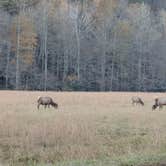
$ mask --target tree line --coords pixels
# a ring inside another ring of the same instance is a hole
[[[135,0],[60,0],[5,0],[0,3],[0,89],[31,90],[49,90],[80,91],[165,91],[166,87],[166,54],[166,12],[164,8],[166,4],[160,1],[155,5],[153,0],[141,1]]]

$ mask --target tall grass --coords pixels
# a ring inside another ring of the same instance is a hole
[[[0,92],[0,159],[2,163],[9,163],[9,165],[34,165],[39,165],[39,163],[46,163],[56,165],[72,165],[70,166],[89,164],[89,166],[94,165],[105,165],[113,163],[118,166],[127,166],[127,162],[130,163],[149,162],[154,160],[158,162],[166,153],[166,110],[151,112],[151,106],[156,96],[164,96],[164,94],[142,93],[137,94],[129,93],[57,93],[49,92],[45,93],[37,92]],[[53,97],[56,102],[60,105],[58,110],[54,110],[53,108],[45,110],[44,107],[37,111],[36,104],[36,98],[41,95],[47,95]],[[134,107],[131,104],[130,98],[134,95],[138,95],[144,98],[146,104],[145,107],[138,106]]]

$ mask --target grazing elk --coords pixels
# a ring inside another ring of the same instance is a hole
[[[140,97],[134,96],[136,97],[132,97],[132,105],[137,104],[135,105],[139,104],[143,106],[144,106],[144,103]]]
[[[166,98],[157,98],[155,99],[155,103],[152,107],[152,110],[154,110],[158,107],[159,107],[159,111],[165,104],[166,106]]]
[[[40,105],[44,105],[45,109],[47,106],[50,107],[50,105],[55,108],[58,108],[58,104],[54,102],[52,98],[50,97],[39,97],[37,101],[38,105],[37,107],[39,110]]]

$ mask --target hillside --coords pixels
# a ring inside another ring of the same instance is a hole
[[[166,11],[163,9],[165,5],[165,1],[147,1],[144,3],[141,1],[129,1],[105,0],[101,1],[97,0],[78,1],[77,3],[73,1],[68,1],[50,0],[52,1],[39,0],[11,1],[7,0],[0,2],[0,81],[0,89],[35,90],[52,90],[75,91],[166,91],[166,82],[165,65],[166,59],[165,55],[166,49],[165,45],[166,41]]]

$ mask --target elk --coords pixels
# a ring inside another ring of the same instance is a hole
[[[155,110],[158,106],[159,108],[159,110],[164,106],[166,105],[166,98],[157,98],[155,99],[155,103],[152,107],[152,110]]]
[[[143,106],[144,106],[144,103],[140,97],[134,96],[136,97],[132,97],[132,105],[137,104],[135,105],[139,104]]]
[[[50,105],[55,108],[58,108],[58,104],[54,102],[52,98],[50,97],[39,97],[37,101],[38,104],[37,107],[39,110],[40,105],[44,105],[45,108],[48,106],[49,109]]]

